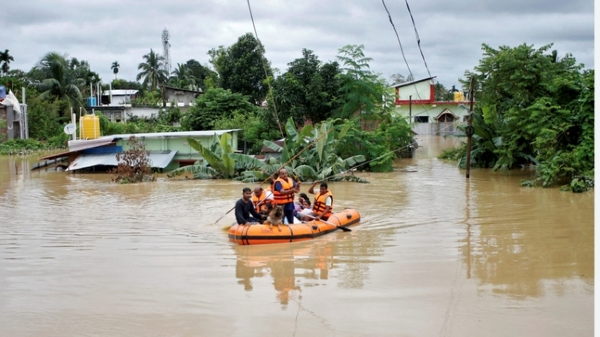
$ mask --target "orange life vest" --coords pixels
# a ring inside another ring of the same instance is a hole
[[[287,194],[285,195],[278,191],[273,187],[274,199],[274,203],[277,204],[285,204],[293,202],[295,194],[293,193]],[[274,185],[279,181],[282,187],[282,190],[288,190],[293,188],[294,186],[293,181],[289,176],[287,181],[286,181],[281,178],[279,178],[275,181]]]
[[[267,199],[267,195],[268,196],[272,193],[270,189],[269,188],[265,190],[264,189],[262,193],[258,198],[253,192],[252,197],[252,201],[254,205],[257,212],[260,212],[267,208],[267,204],[274,202],[273,201],[272,199]]]
[[[327,191],[325,194],[317,193],[315,197],[315,201],[313,207],[313,213],[317,214],[321,214],[326,208],[327,207],[325,203],[327,198],[331,196],[331,205],[327,213],[326,212],[323,216],[327,218],[332,215],[333,205],[333,196],[331,192]]]

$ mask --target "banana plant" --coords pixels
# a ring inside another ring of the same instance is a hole
[[[212,145],[208,148],[204,147],[201,143],[191,137],[187,137],[188,144],[194,149],[199,152],[203,159],[191,165],[182,167],[172,171],[167,175],[171,177],[187,173],[191,173],[197,179],[220,178],[232,178],[236,176],[235,161],[232,155],[234,154],[231,145],[231,135],[228,133],[223,133],[220,138],[215,133]]]
[[[335,125],[336,120],[330,120],[322,123],[316,127],[308,125],[298,131],[295,126],[291,117],[286,124],[286,129],[287,135],[283,147],[269,141],[263,143],[273,150],[282,152],[281,162],[286,163],[286,169],[294,176],[302,180],[337,180],[334,176],[341,175],[359,163],[365,161],[364,155],[357,155],[346,158],[339,157],[336,153],[336,147],[349,129],[349,125],[344,126],[340,130],[336,130]]]

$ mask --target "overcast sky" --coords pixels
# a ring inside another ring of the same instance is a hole
[[[266,49],[266,56],[280,72],[285,72],[288,63],[300,57],[302,48],[310,49],[324,62],[336,60],[338,49],[348,44],[363,45],[366,56],[372,58],[371,69],[387,79],[393,74],[409,75],[409,68],[415,79],[433,76],[446,87],[457,85],[465,70],[472,70],[482,57],[481,44],[485,43],[495,48],[504,45],[514,47],[524,43],[538,48],[551,43],[561,56],[570,53],[588,68],[594,68],[594,0],[557,1],[553,0],[520,0],[408,1],[416,26],[427,68],[418,49],[416,35],[404,0],[384,0],[402,43],[402,52],[382,0],[298,0],[294,1],[272,0],[249,0],[258,36]],[[3,34],[0,51],[7,49],[14,58],[10,69],[30,70],[46,53],[53,51],[87,61],[106,83],[114,79],[110,66],[116,60],[120,65],[119,78],[134,81],[138,71],[137,66],[151,49],[162,54],[162,32],[166,28],[170,35],[170,57],[173,71],[177,64],[193,58],[208,66],[208,51],[221,45],[227,47],[235,43],[240,36],[254,31],[247,1],[238,0],[166,1],[142,0],[114,0],[92,1],[66,0],[19,0],[2,4]]]

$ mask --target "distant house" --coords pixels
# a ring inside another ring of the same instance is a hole
[[[10,90],[7,94],[5,86],[0,86],[0,142],[7,140],[20,139],[29,139],[27,105],[25,104],[21,104],[12,92]]]
[[[464,123],[469,112],[468,107],[469,103],[462,92],[455,93],[455,99],[452,101],[435,101],[435,77],[429,77],[423,79],[414,81],[401,83],[394,86],[395,90],[395,97],[396,113],[401,116],[407,118],[413,125],[413,131],[418,134],[423,135],[447,135],[459,132],[456,127],[460,123]]]
[[[131,107],[131,101],[139,97],[139,90],[129,89],[114,89],[112,90],[107,90],[103,91],[102,96],[101,102],[103,106],[122,106]]]
[[[182,112],[186,111],[194,104],[197,97],[202,94],[202,91],[198,91],[179,88],[169,86],[165,85],[161,85],[161,90],[163,102],[163,107],[168,107],[172,102],[175,106],[179,107]]]
[[[132,116],[143,118],[149,118],[153,116],[158,116],[160,109],[173,105],[179,108],[181,112],[186,112],[194,103],[196,99],[203,92],[162,85],[161,88],[163,103],[155,107],[132,107],[132,101],[140,96],[139,90],[131,89],[121,89],[107,90],[103,91],[100,105],[91,105],[92,112],[100,112],[114,122],[126,121]]]

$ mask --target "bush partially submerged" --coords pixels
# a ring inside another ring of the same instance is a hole
[[[149,151],[147,151],[144,144],[139,142],[135,136],[131,136],[128,141],[129,150],[117,153],[116,157],[118,162],[118,166],[110,172],[114,175],[112,181],[119,183],[133,183],[149,181],[155,181],[155,176],[150,165],[149,155]]]

